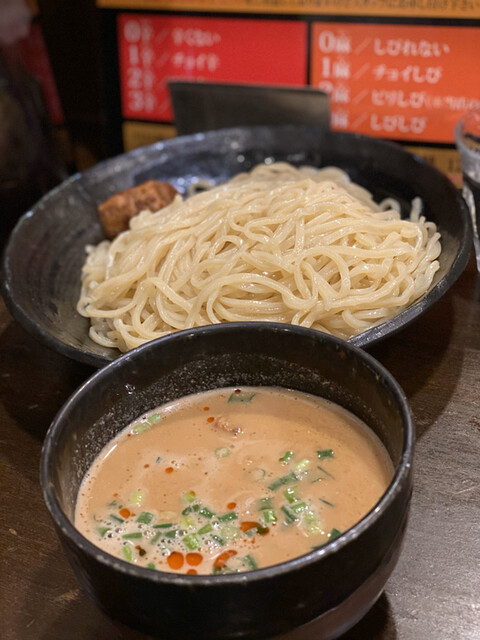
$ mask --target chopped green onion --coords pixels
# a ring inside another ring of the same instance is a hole
[[[196,496],[195,491],[191,490],[186,492],[182,495],[182,499],[185,503],[190,504],[196,501]]]
[[[183,538],[183,542],[188,549],[193,550],[198,549],[200,546],[200,542],[198,538],[195,533],[190,533]]]
[[[237,390],[232,393],[228,399],[228,403],[237,402],[247,403],[251,402],[251,401],[256,394],[255,393],[243,392],[239,390]]]
[[[103,538],[110,530],[110,528],[108,527],[98,527],[97,529],[97,533]]]
[[[131,562],[133,558],[133,552],[131,546],[127,545],[122,546],[122,554],[125,560],[129,562]]]
[[[160,420],[162,417],[162,415],[158,413],[155,413],[147,417],[147,419],[148,423],[153,424]]]
[[[294,455],[294,452],[290,450],[287,450],[279,459],[279,461],[286,464]]]
[[[123,523],[124,521],[124,519],[114,514],[110,514],[109,517],[110,519],[115,521],[119,523]]]
[[[320,460],[326,458],[330,458],[334,457],[334,453],[333,449],[324,449],[322,450],[317,450],[317,455]]]
[[[161,537],[162,536],[162,532],[160,531],[158,531],[153,537],[150,541],[150,544],[154,545],[155,544],[156,544]]]
[[[271,483],[268,488],[273,491],[286,484],[297,481],[298,479],[295,473],[293,471],[278,478]]]
[[[151,562],[147,564],[146,567],[147,568],[151,569],[155,569],[155,564]]]
[[[295,465],[295,470],[299,472],[302,472],[309,468],[311,461],[305,458],[301,460]]]
[[[293,513],[297,514],[306,510],[308,506],[307,503],[303,502],[296,502],[298,503],[291,504],[290,507]]]
[[[253,570],[258,569],[258,565],[256,561],[252,555],[250,554],[249,554],[243,557],[244,564],[245,563],[249,570]]]
[[[214,453],[217,458],[220,459],[228,457],[231,453],[231,449],[228,447],[219,447],[215,449]]]
[[[192,516],[188,515],[181,518],[180,523],[183,527],[187,528],[196,527],[197,523],[196,519]]]
[[[333,528],[330,533],[329,536],[329,541],[331,541],[337,538],[341,535],[341,533],[338,529],[334,528]]]
[[[143,534],[142,532],[131,532],[133,533],[128,533],[123,535],[122,538],[125,539],[138,539],[142,538]]]
[[[193,504],[195,505],[188,506],[183,509],[181,513],[183,514],[181,515],[187,515],[193,512],[198,512],[200,509],[200,505],[198,504]]]
[[[316,513],[311,510],[309,510],[302,513],[302,520],[308,534],[311,535],[322,534],[322,529],[318,522],[318,517]]]
[[[267,534],[269,530],[268,527],[265,526],[260,523],[254,523],[250,528],[245,531],[245,534],[250,538],[256,535],[256,534],[263,535]],[[263,511],[262,514],[264,513]]]
[[[169,528],[173,526],[173,523],[163,523],[161,524],[153,525],[153,528],[156,529],[160,529]]]
[[[294,487],[288,487],[283,493],[288,502],[291,504],[298,501],[300,499],[299,498]]]
[[[221,536],[224,540],[228,542],[232,541],[236,539],[241,535],[241,531],[236,526],[229,524],[225,524],[227,525],[222,526],[220,530]]]
[[[208,518],[212,518],[215,514],[212,511],[205,507],[202,507],[199,511],[198,513],[204,517]]]
[[[211,538],[219,545],[224,547],[225,543],[224,539],[217,535],[212,534]]]
[[[261,511],[265,509],[272,509],[273,507],[271,498],[263,498],[258,501],[257,506],[257,510]]]
[[[136,521],[138,523],[147,524],[147,525],[151,524],[154,518],[153,514],[149,512],[141,512],[137,518]]]
[[[333,478],[334,476],[322,467],[319,465],[317,465],[317,468],[323,473],[328,476],[328,477]]]
[[[142,501],[145,497],[145,492],[140,490],[131,493],[129,497],[129,504],[132,505],[141,506]]]
[[[197,532],[199,535],[203,535],[212,531],[213,529],[212,525],[209,523],[207,523],[199,529],[198,528]]]
[[[327,505],[331,507],[332,507],[336,506],[332,503],[322,498],[320,498],[320,501]]]
[[[179,530],[175,529],[175,530],[168,531],[165,533],[165,537],[168,538],[175,538],[177,535]]]
[[[238,519],[237,515],[234,511],[230,511],[218,517],[219,522],[224,522]]]
[[[261,516],[264,524],[268,524],[273,523],[277,521],[277,517],[275,511],[272,509],[264,509]]]
[[[132,427],[132,433],[136,435],[137,435],[145,431],[150,428],[151,424],[147,421],[141,421],[137,423]]]
[[[290,524],[294,523],[297,519],[296,515],[290,510],[288,506],[282,505],[281,508],[285,516],[285,522],[286,524]]]
[[[117,500],[115,499],[113,500],[106,505],[109,507],[117,506],[118,504]]]

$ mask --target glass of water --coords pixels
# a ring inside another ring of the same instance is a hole
[[[480,273],[480,155],[480,107],[465,114],[457,123],[455,129],[455,143],[460,155],[461,165],[463,177],[463,195],[469,207],[472,217],[474,232],[474,244],[476,256],[477,266]]]

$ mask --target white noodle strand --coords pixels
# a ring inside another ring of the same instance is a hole
[[[434,224],[421,216],[421,200],[414,198],[410,220],[402,220],[396,204],[390,200],[376,205],[368,191],[350,181],[347,175],[337,168],[294,167],[286,163],[263,164],[226,182],[183,200],[179,195],[168,207],[154,213],[145,211],[131,219],[130,228],[111,242],[105,241],[87,249],[88,256],[82,271],[82,289],[77,311],[91,320],[90,336],[96,343],[124,351],[176,330],[229,321],[261,320],[291,323],[314,328],[347,339],[392,317],[427,292],[439,267],[440,237]]]

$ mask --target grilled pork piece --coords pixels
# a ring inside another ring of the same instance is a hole
[[[147,209],[153,212],[158,210],[170,204],[174,198],[178,193],[176,189],[167,182],[158,182],[154,180],[149,180],[137,186],[128,189],[114,195],[106,201],[98,206],[99,215],[106,234],[109,239],[112,239],[122,232],[128,229],[130,218]]]

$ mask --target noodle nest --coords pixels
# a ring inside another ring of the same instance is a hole
[[[100,345],[126,351],[148,341],[175,331],[210,324],[232,321],[273,321],[309,327],[347,339],[391,318],[427,292],[439,267],[440,237],[435,225],[419,215],[420,202],[414,199],[410,219],[401,219],[396,201],[389,200],[377,205],[368,191],[350,181],[346,173],[336,168],[294,167],[286,163],[261,164],[223,184],[183,199],[178,195],[171,204],[157,212],[144,211],[131,219],[130,228],[113,240],[87,247],[87,258],[82,271],[82,289],[78,305],[79,313],[91,319],[90,337]]]

